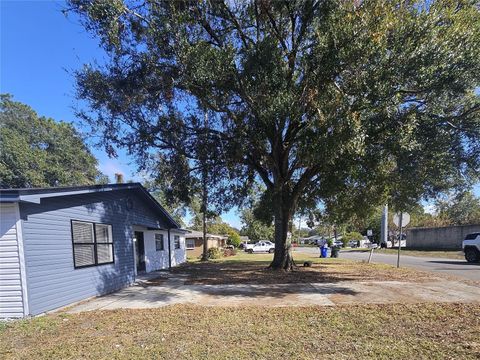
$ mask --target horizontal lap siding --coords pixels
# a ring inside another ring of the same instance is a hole
[[[141,198],[131,191],[113,191],[110,192],[42,199],[40,204],[23,203],[20,208],[23,221],[23,236],[24,240],[30,312],[34,315],[58,308],[86,298],[111,292],[131,284],[134,280],[134,269],[132,231],[132,224],[153,227],[163,226],[157,216],[144,202]],[[77,220],[111,224],[114,246],[114,255],[115,263],[79,269],[74,269],[71,233],[71,220]],[[133,209],[127,204],[133,203]]]
[[[15,318],[23,316],[23,301],[21,275],[20,260],[17,236],[16,221],[17,221],[15,204],[0,204],[0,318]]]

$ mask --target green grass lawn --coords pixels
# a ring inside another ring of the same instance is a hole
[[[76,314],[54,313],[32,319],[0,324],[0,359],[193,359],[411,359],[415,358],[442,359],[478,359],[480,355],[480,304],[426,304],[363,305],[326,307],[224,307],[177,305],[154,309],[137,309],[87,312]],[[309,268],[301,267],[293,273],[281,274],[265,270],[272,258],[272,254],[248,254],[241,252],[237,255],[206,263],[194,262],[173,270],[187,274],[190,282],[211,284],[222,283],[236,284],[256,282],[265,283],[295,283],[303,281],[322,281],[383,279],[387,280],[407,277],[412,281],[419,281],[423,273],[405,269],[396,269],[386,265],[358,263],[342,259],[323,259],[305,254],[294,254],[297,264],[309,259],[314,264]]]
[[[277,272],[266,269],[273,258],[273,254],[258,253],[250,254],[240,251],[235,256],[227,257],[207,262],[194,260],[183,266],[173,268],[172,272],[187,276],[186,284],[248,284],[323,283],[345,281],[400,281],[419,282],[437,279],[439,275],[407,268],[398,269],[389,265],[360,262],[339,258],[319,258],[318,255],[299,252],[294,252],[293,256],[298,268],[292,272]],[[309,260],[313,265],[307,268],[302,265]]]
[[[412,359],[422,358],[435,359],[478,359],[480,355],[480,305],[444,304],[411,305],[368,305],[360,306],[285,308],[240,307],[232,308],[185,306],[178,305],[160,309],[122,310],[71,314],[52,314],[34,319],[14,322],[0,330],[0,358],[7,359],[217,359]]]

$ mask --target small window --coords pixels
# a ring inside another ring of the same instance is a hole
[[[112,263],[114,262],[113,247],[113,242],[111,225],[101,224],[71,220],[74,263],[74,267],[79,268]]]
[[[164,251],[164,238],[163,234],[155,234],[155,237],[156,251]]]
[[[179,235],[175,235],[174,238],[174,248],[176,249],[180,249],[180,237]]]
[[[186,249],[189,250],[195,249],[195,240],[193,239],[186,239],[185,241],[186,245]]]

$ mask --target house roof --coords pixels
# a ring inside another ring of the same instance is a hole
[[[203,232],[200,231],[188,230],[190,232],[185,234],[185,238],[203,238]],[[212,234],[207,233],[207,238],[222,239],[227,239],[228,237],[229,236]]]
[[[80,195],[92,193],[117,191],[120,190],[129,190],[137,192],[141,196],[148,202],[158,211],[167,218],[173,228],[179,229],[181,227],[147,190],[139,183],[127,183],[123,184],[114,184],[94,185],[84,186],[62,187],[38,188],[22,188],[0,189],[0,203],[23,202],[30,202],[39,204],[41,199],[53,197],[58,197]]]

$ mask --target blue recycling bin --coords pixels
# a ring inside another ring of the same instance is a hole
[[[321,250],[321,257],[323,258],[327,258],[328,254],[328,247],[322,247]]]

